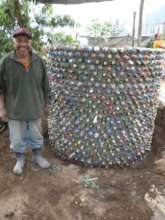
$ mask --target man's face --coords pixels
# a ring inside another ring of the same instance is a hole
[[[19,56],[25,56],[29,55],[29,51],[30,51],[32,46],[31,45],[31,39],[26,36],[22,35],[20,35],[14,38],[13,39],[13,45],[16,51]]]

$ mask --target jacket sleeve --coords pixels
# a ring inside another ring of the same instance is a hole
[[[5,76],[5,60],[3,57],[0,61],[0,95],[3,95],[1,94],[5,95],[6,91]]]
[[[48,77],[47,73],[46,66],[45,62],[42,60],[43,74],[43,90],[45,102],[46,105],[48,102],[48,98],[49,88]]]

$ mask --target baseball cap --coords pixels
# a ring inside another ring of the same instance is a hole
[[[32,38],[32,35],[30,31],[23,27],[19,27],[21,28],[16,29],[14,33],[13,32],[13,36],[14,38],[20,35],[24,35],[28,37],[28,38]]]

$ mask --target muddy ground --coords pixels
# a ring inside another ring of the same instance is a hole
[[[89,169],[61,161],[55,158],[51,148],[47,145],[44,153],[52,164],[52,168],[46,171],[40,169],[32,164],[30,160],[31,151],[27,156],[28,162],[23,176],[15,176],[12,171],[15,161],[14,155],[12,155],[9,149],[8,129],[0,137],[0,220],[10,219],[15,220],[150,220],[153,214],[151,209],[147,205],[144,199],[145,193],[155,185],[160,192],[164,193],[165,172],[164,167],[165,163],[163,159],[155,166],[155,161],[163,157],[163,148],[165,145],[165,109],[158,111],[158,116],[156,120],[152,146],[153,150],[143,162],[139,162],[130,168],[118,169]]]

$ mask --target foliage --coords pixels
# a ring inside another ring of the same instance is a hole
[[[102,22],[102,23],[97,19],[92,20],[92,23],[87,26],[87,34],[93,37],[109,37],[111,34],[112,26],[111,22]]]
[[[1,0],[0,3],[0,46],[1,44],[0,51],[0,57],[1,57],[12,49],[12,45],[11,36],[14,30],[19,26],[23,26],[28,28],[31,30],[33,37],[33,47],[36,51],[41,53],[43,51],[42,49],[46,42],[52,42],[52,39],[55,38],[60,41],[64,41],[70,43],[75,42],[70,35],[70,37],[63,35],[58,34],[58,39],[54,33],[54,30],[59,27],[67,27],[65,26],[73,27],[76,25],[75,21],[71,17],[66,15],[62,16],[58,15],[54,15],[53,9],[51,5],[47,4],[43,5],[28,1],[24,0]],[[61,35],[62,39],[59,39]]]
[[[165,41],[165,32],[163,32],[162,35],[162,39],[164,39]]]
[[[92,37],[96,37],[100,38],[102,37],[106,38],[118,36],[123,32],[124,32],[124,30],[121,26],[117,20],[114,25],[113,23],[112,25],[111,21],[107,21],[101,22],[97,19],[93,19],[95,20],[92,20],[91,25],[90,23],[87,27],[87,34]]]
[[[66,34],[62,32],[59,32],[55,34],[52,36],[52,39],[49,38],[49,43],[55,45],[65,45],[72,44],[76,44],[78,43],[76,39],[73,39],[73,37],[69,35],[66,35]]]
[[[148,48],[153,48],[153,44],[154,40],[152,39],[148,40],[150,41],[144,46]]]
[[[99,188],[98,182],[98,178],[97,177],[93,178],[87,175],[81,177],[81,181],[85,186],[86,187],[91,188],[97,190],[99,190],[100,186]]]
[[[125,31],[124,27],[122,27],[124,26],[120,24],[118,20],[112,25],[111,35],[112,37],[116,37],[124,33]]]

